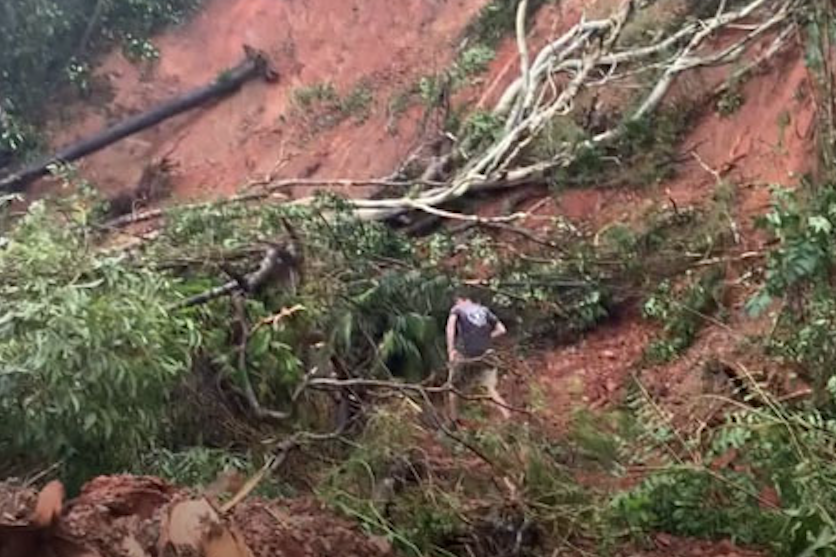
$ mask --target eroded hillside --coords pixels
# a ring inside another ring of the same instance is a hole
[[[523,46],[514,2],[475,0],[344,1],[211,0],[190,22],[154,37],[160,60],[136,65],[114,51],[95,68],[92,95],[54,108],[47,135],[55,148],[209,80],[240,60],[244,43],[265,52],[279,76],[278,83],[249,83],[234,95],[138,134],[79,162],[79,174],[110,198],[135,187],[152,161],[171,162],[166,195],[104,222],[107,233],[76,253],[103,253],[165,277],[160,289],[142,286],[149,303],[183,340],[169,356],[132,355],[139,366],[181,366],[167,387],[183,409],[167,418],[183,440],[156,431],[135,471],[190,484],[191,492],[152,477],[99,477],[63,506],[51,539],[57,551],[153,555],[194,522],[192,514],[172,518],[179,504],[195,502],[243,555],[388,555],[788,555],[801,547],[830,556],[829,507],[806,502],[831,477],[824,471],[790,487],[806,465],[830,462],[812,430],[830,431],[825,372],[830,352],[820,327],[832,316],[825,294],[832,228],[825,185],[808,194],[802,179],[818,184],[829,171],[821,166],[822,72],[811,60],[813,10],[799,2],[639,2],[595,1],[531,2]],[[497,345],[510,422],[477,395],[459,424],[445,423],[442,330],[452,290],[464,284],[495,305],[512,333]],[[257,264],[264,243],[289,231],[301,236],[305,254],[300,283],[265,297],[251,291],[176,314],[210,286],[242,284],[243,263]],[[7,483],[0,541],[22,539],[37,497],[31,487]],[[521,113],[498,108],[521,73],[520,49],[533,61],[552,44],[554,57],[530,96],[510,97]],[[633,117],[676,65],[712,55],[719,59],[677,72],[647,116]],[[99,432],[101,415],[78,421],[98,436],[82,450],[106,452],[111,433]],[[239,468],[243,475],[219,493],[204,480],[222,468]],[[183,544],[212,556],[211,535],[194,529]],[[327,191],[369,204],[308,199],[314,191]],[[59,179],[38,183],[33,198],[57,191]],[[95,308],[133,294],[108,290]],[[154,340],[139,353],[172,348]],[[47,466],[65,448],[38,456]],[[100,270],[85,258],[81,277]],[[789,438],[796,453],[773,450]],[[153,338],[150,318],[136,332]],[[796,190],[804,203],[775,196]],[[146,417],[126,399],[126,415]],[[55,414],[73,420],[78,413],[61,407]],[[127,273],[134,285],[154,278]],[[144,315],[126,305],[126,321]]]

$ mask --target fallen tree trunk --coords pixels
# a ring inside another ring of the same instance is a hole
[[[146,112],[131,117],[97,134],[66,147],[54,154],[0,180],[0,192],[23,192],[32,181],[49,174],[49,167],[57,163],[68,163],[98,151],[124,138],[146,129],[181,113],[204,104],[210,100],[222,98],[238,90],[244,83],[257,77],[261,77],[269,81],[277,77],[264,54],[245,46],[246,57],[240,64],[223,72],[211,83],[188,92]]]

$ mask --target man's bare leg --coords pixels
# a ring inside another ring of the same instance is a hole
[[[482,379],[482,384],[487,392],[489,397],[494,401],[503,418],[507,420],[511,417],[507,404],[498,391],[498,373],[497,369],[492,367],[484,371]]]

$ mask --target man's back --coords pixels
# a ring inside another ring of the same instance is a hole
[[[497,323],[497,318],[488,308],[468,300],[457,303],[451,310],[451,314],[456,315],[456,348],[465,358],[476,358],[481,356],[489,349],[493,331]]]

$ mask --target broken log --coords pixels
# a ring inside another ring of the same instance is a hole
[[[245,58],[240,64],[221,73],[212,83],[195,89],[168,101],[157,107],[143,113],[135,115],[91,137],[82,140],[66,147],[54,154],[0,180],[0,192],[22,193],[31,182],[48,174],[50,166],[57,163],[69,163],[98,151],[124,138],[144,130],[172,117],[212,100],[224,97],[238,90],[244,83],[257,77],[272,81],[277,78],[277,74],[271,67],[265,54],[244,45]]]

